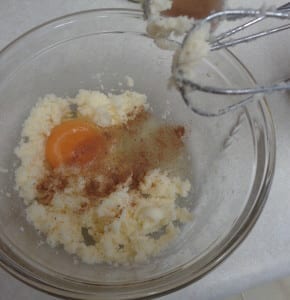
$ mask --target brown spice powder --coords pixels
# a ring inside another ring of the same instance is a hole
[[[48,170],[48,175],[41,179],[36,188],[38,193],[38,202],[44,205],[49,205],[55,193],[64,190],[70,180],[77,180],[78,175],[85,177],[85,186],[83,191],[79,191],[82,195],[90,199],[93,203],[107,196],[116,190],[119,184],[124,183],[130,179],[130,189],[136,189],[148,171],[155,168],[158,168],[171,161],[174,161],[179,154],[183,146],[183,141],[182,139],[185,134],[185,128],[182,126],[175,126],[161,123],[148,113],[143,110],[133,119],[129,121],[125,124],[103,128],[103,134],[108,146],[102,160],[94,160],[84,167],[72,168],[61,168],[58,170]],[[81,211],[86,210],[83,207]]]

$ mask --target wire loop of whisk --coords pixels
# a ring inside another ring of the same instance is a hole
[[[235,89],[228,89],[213,87],[211,86],[201,85],[190,80],[178,77],[176,80],[177,81],[179,86],[182,85],[186,86],[191,88],[192,91],[196,90],[209,93],[220,95],[243,95],[260,94],[271,93],[273,92],[286,90],[290,89],[290,85],[289,83],[288,85],[286,80],[276,84],[269,86],[259,86],[255,88]]]
[[[287,24],[248,36],[223,42],[224,39],[267,18],[290,19],[290,3],[288,3],[274,11],[252,10],[254,9],[242,10],[227,10],[214,13],[210,15],[197,24],[193,26],[192,30],[188,33],[184,40],[183,45],[190,34],[205,23],[214,21],[215,20],[235,20],[240,18],[257,16],[259,17],[242,25],[217,36],[209,41],[210,45],[210,50],[213,51],[232,46],[242,43],[251,41],[258,38],[283,30],[290,29],[290,24]],[[196,90],[204,92],[222,95],[245,95],[267,93],[271,93],[276,91],[289,90],[290,88],[290,84],[287,84],[285,81],[268,86],[258,86],[253,88],[237,89],[230,89],[214,87],[206,85],[202,85],[183,77],[181,73],[175,78],[179,86],[180,84],[191,88],[191,90]]]
[[[257,85],[252,88],[224,88],[211,86],[197,83],[187,78],[180,72],[176,74],[175,79],[180,92],[186,104],[197,114],[210,117],[222,115],[257,99],[254,95],[261,95],[281,91],[290,90],[290,83],[289,79],[267,86],[261,86]],[[257,17],[248,21],[248,22],[233,28],[210,39],[209,42],[211,51],[216,51],[224,48],[228,48],[243,43],[247,42],[285,30],[290,29],[290,24],[285,24],[243,37],[232,39],[233,35],[268,18],[277,18],[283,20],[290,19],[290,3],[287,3],[276,10],[255,10],[251,9],[245,10],[229,10],[213,13],[201,21],[195,24],[191,30],[186,36],[183,42],[182,47],[192,32],[206,23],[218,20],[225,20],[229,21],[247,17]],[[218,95],[233,96],[243,95],[247,96],[238,102],[220,109],[214,113],[207,112],[193,107],[188,99],[189,93],[195,91],[199,91]]]
[[[250,35],[236,39],[231,39],[227,41],[221,41],[255,24],[268,18],[290,19],[290,2],[274,11],[248,10],[228,10],[215,13],[210,15],[206,18],[201,21],[200,24],[208,22],[212,22],[215,20],[219,20],[223,21],[226,20],[230,21],[235,20],[242,18],[249,17],[258,17],[244,24],[239,26],[219,35],[210,41],[211,50],[219,50],[219,49],[236,45],[254,40],[275,33],[285,30],[290,29],[290,24],[286,24]]]
[[[252,88],[225,88],[212,86],[195,82],[191,78],[187,78],[185,73],[181,70],[178,71],[173,73],[173,77],[180,92],[186,104],[190,106],[193,111],[204,116],[216,116],[224,114],[257,99],[256,95],[261,95],[281,91],[290,90],[290,79],[266,86],[257,85]],[[243,36],[234,38],[237,33],[245,32],[245,30],[264,20],[269,19],[290,20],[290,2],[289,2],[277,8],[263,9],[239,9],[218,11],[199,21],[195,22],[192,28],[186,34],[181,45],[181,52],[192,33],[200,28],[207,23],[212,24],[223,21],[234,21],[245,18],[250,18],[250,20],[243,24],[232,28],[215,36],[212,32],[208,41],[209,45],[210,51],[217,51],[221,49],[235,46],[244,43],[253,41],[260,38],[286,30],[290,29],[290,23],[285,24],[254,33]],[[238,102],[223,108],[215,113],[206,112],[193,107],[188,99],[190,92],[198,91],[212,94],[230,96],[245,96]],[[151,0],[144,0],[145,19],[149,17],[151,12],[150,7]]]

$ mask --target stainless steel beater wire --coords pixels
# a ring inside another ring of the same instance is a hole
[[[180,79],[176,78],[176,81],[182,85],[189,87],[193,90],[196,90],[215,94],[224,95],[246,95],[264,93],[270,93],[274,91],[277,91],[290,90],[290,85],[285,84],[284,82],[280,84],[281,85],[277,84],[271,86],[265,87],[250,88],[242,89],[231,89],[217,88],[209,86],[203,86],[193,82],[187,79]]]
[[[290,89],[290,85],[284,83],[272,85],[273,86],[263,87],[250,88],[242,89],[227,89],[219,88],[208,86],[203,86],[193,82],[187,79],[183,78],[183,74],[177,72],[177,75],[175,77],[177,82],[181,86],[183,85],[189,87],[193,90],[197,90],[211,93],[215,94],[230,95],[246,95],[264,93],[269,93],[275,91],[280,91]],[[218,12],[211,15],[206,18],[193,27],[192,30],[196,29],[196,26],[200,26],[206,22],[210,22],[215,19],[220,18],[225,18],[228,20],[235,20],[235,19],[247,16],[255,16],[263,14],[260,10],[253,10],[230,10]],[[265,11],[262,16],[266,17],[279,18],[284,19],[289,17],[289,13],[285,12],[271,11]],[[249,37],[248,41],[271,33],[262,32],[255,35]],[[278,28],[271,29],[272,33],[279,31],[286,28],[284,24]],[[190,35],[190,31],[183,41],[182,46],[186,42]],[[239,43],[245,40],[243,39],[239,39]],[[290,27],[290,24],[287,24],[287,29],[289,25]]]
[[[223,115],[240,107],[242,107],[246,104],[250,103],[251,102],[255,100],[254,95],[251,95],[237,103],[229,105],[227,107],[220,109],[215,113],[212,113],[204,111],[198,108],[193,107],[187,97],[187,95],[183,87],[182,86],[179,90],[183,99],[185,103],[193,112],[198,114],[202,116],[209,117],[214,117]]]
[[[261,17],[256,18],[234,28],[218,35],[215,38],[215,42],[217,42],[230,36],[240,31],[250,27],[251,26],[267,18],[265,16],[261,16]],[[277,11],[281,11],[285,12],[286,11],[290,11],[290,2],[287,3],[277,8]]]
[[[243,43],[251,41],[261,37],[276,33],[285,30],[290,29],[290,24],[286,24],[268,30],[259,32],[248,36],[237,39],[232,40],[227,42],[216,42],[216,41],[212,44],[210,49],[211,51],[218,50],[222,48],[228,47]]]

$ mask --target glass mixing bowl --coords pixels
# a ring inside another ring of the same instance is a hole
[[[245,237],[256,221],[265,203],[273,176],[275,161],[275,136],[270,112],[264,100],[253,103],[244,108],[218,118],[207,118],[196,115],[187,107],[176,90],[167,88],[167,81],[170,76],[171,52],[159,49],[145,33],[145,23],[139,10],[108,9],[87,11],[59,18],[32,30],[16,40],[0,52],[0,120],[1,124],[0,165],[1,202],[0,209],[0,263],[2,267],[19,279],[34,287],[52,294],[73,299],[126,299],[155,296],[173,291],[199,279],[227,257]],[[188,132],[186,143],[191,158],[188,162],[193,191],[186,201],[193,214],[193,221],[182,229],[181,233],[169,248],[146,264],[118,267],[103,264],[97,265],[75,264],[72,256],[65,253],[61,247],[53,249],[39,241],[43,239],[26,220],[23,202],[14,189],[14,172],[18,163],[13,152],[19,140],[22,124],[27,117],[31,108],[40,97],[51,92],[59,96],[74,96],[79,89],[102,89],[106,92],[118,92],[123,89],[126,83],[124,79],[127,75],[133,78],[135,83],[134,90],[147,95],[154,113],[171,121],[185,124]],[[214,62],[210,56],[205,62],[203,72],[210,75],[211,80],[228,84],[253,85],[253,79],[243,65],[228,50],[215,53]],[[202,97],[215,97],[208,94]]]

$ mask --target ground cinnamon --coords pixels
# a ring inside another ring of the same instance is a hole
[[[136,189],[148,171],[155,168],[159,168],[169,162],[174,161],[179,154],[183,146],[183,137],[185,134],[185,128],[181,126],[168,125],[160,122],[147,112],[142,111],[133,119],[122,125],[109,127],[104,128],[104,135],[109,146],[107,147],[108,151],[102,160],[96,160],[91,162],[86,166],[78,169],[62,168],[58,170],[52,170],[37,184],[38,200],[40,204],[49,205],[55,193],[64,190],[70,180],[77,180],[78,175],[85,177],[85,186],[81,193],[92,201],[97,201],[107,196],[116,190],[119,184],[125,183],[128,179],[132,189]]]

